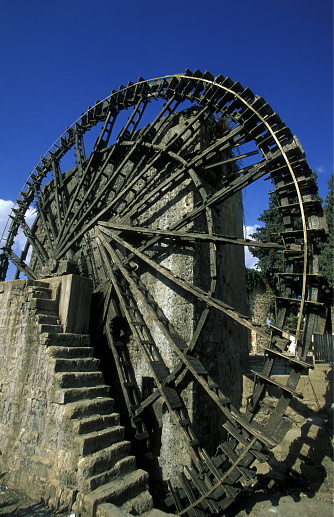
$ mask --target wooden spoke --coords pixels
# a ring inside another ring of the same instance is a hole
[[[132,140],[144,113],[149,102],[148,99],[140,99],[139,101],[133,110],[131,116],[129,117],[127,122],[120,132],[117,138],[118,143],[124,140]]]
[[[200,366],[195,358],[184,354],[186,346],[182,339],[174,330],[170,333],[163,322],[159,319],[156,319],[156,314],[152,307],[147,301],[143,295],[142,290],[137,287],[135,283],[133,273],[131,277],[122,264],[119,258],[112,248],[99,231],[98,235],[114,262],[120,270],[129,283],[133,292],[135,292],[138,297],[145,306],[151,317],[153,317],[165,335],[182,362],[184,363],[186,367],[203,387],[220,408],[222,412],[231,419],[236,419],[244,424],[245,428],[249,431],[253,428],[240,416],[235,414],[236,412],[235,408],[230,409],[230,400],[226,398],[220,390],[216,391],[216,383],[208,378],[207,371],[204,369],[199,373]],[[275,441],[271,441],[270,438],[260,433],[255,427],[253,430],[254,435],[264,442],[272,445],[276,445]]]
[[[64,206],[65,202],[64,198],[64,194],[62,190],[63,183],[62,180],[62,176],[60,168],[59,162],[51,156],[52,160],[53,179],[54,195],[54,199],[56,207],[57,224],[57,228],[59,229],[65,213]]]
[[[99,193],[100,197],[93,200],[89,210],[91,210],[100,203],[100,198],[107,192],[112,194],[110,202],[92,219],[89,227],[85,226],[83,230],[78,230],[82,224],[88,218],[85,212],[77,219],[75,224],[71,229],[72,234],[76,233],[78,236],[83,234],[107,213],[115,207],[119,201],[123,199],[126,194],[134,188],[134,187],[160,159],[162,152],[166,153],[169,149],[173,148],[176,140],[180,140],[183,134],[187,132],[190,133],[185,140],[191,140],[194,138],[190,130],[192,126],[202,118],[208,117],[208,110],[203,110],[195,116],[191,124],[184,129],[169,141],[167,146],[159,146],[153,148],[158,152],[142,164],[142,168],[137,174],[133,173],[128,176],[126,184],[122,181],[122,186],[117,189],[112,186],[116,178],[121,177],[123,179],[123,171],[132,157],[143,144],[144,149],[150,148],[152,144],[147,145],[141,143],[141,141],[135,141],[128,152],[109,178],[103,188]],[[58,256],[66,252],[77,239],[77,237],[68,242],[64,248],[59,242]],[[84,202],[89,195],[86,193],[76,214],[76,219],[80,208],[83,207]],[[113,146],[111,153],[118,148]],[[108,160],[105,160],[105,166],[108,166]],[[162,111],[165,113],[166,109]]]
[[[247,316],[240,314],[231,307],[221,301],[209,296],[199,288],[191,285],[190,283],[178,277],[166,268],[160,265],[119,237],[114,233],[106,230],[102,225],[101,230],[108,234],[109,237],[120,245],[128,249],[131,253],[145,262],[159,273],[173,282],[183,289],[215,308],[223,312],[242,325],[257,333],[261,333],[265,338],[269,340],[269,336],[263,332],[260,328],[254,326],[249,322],[249,318]]]
[[[157,236],[164,238],[168,238],[189,243],[194,242],[202,242],[206,243],[209,242],[217,244],[234,244],[244,246],[248,246],[266,248],[270,248],[280,250],[286,249],[286,247],[275,242],[265,242],[248,239],[239,239],[235,237],[231,237],[212,234],[208,234],[189,232],[162,230],[156,230],[149,228],[138,226],[131,226],[112,221],[107,222],[98,222],[99,226],[106,227],[124,233],[134,233],[139,236],[148,237],[146,238]]]
[[[48,248],[50,249],[50,253],[53,254],[54,246],[54,242],[56,235],[56,229],[53,223],[53,219],[49,220],[47,219],[46,214],[45,206],[42,194],[35,190],[35,201],[40,222],[43,227],[48,244]]]
[[[5,255],[9,258],[16,267],[17,269],[23,273],[29,278],[33,279],[37,279],[38,277],[36,273],[29,268],[27,264],[24,263],[21,258],[16,255],[12,250],[7,250],[6,252],[5,250]]]
[[[42,264],[43,266],[48,259],[48,255],[47,252],[43,247],[42,243],[36,237],[24,219],[25,218],[21,218],[20,223],[20,225],[30,245],[34,247],[36,254],[37,257],[40,262],[41,266]]]

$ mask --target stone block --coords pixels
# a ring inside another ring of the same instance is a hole
[[[89,320],[92,286],[90,279],[77,275],[72,274],[59,277],[49,278],[45,281],[50,285],[53,294],[52,297],[59,300],[59,316],[65,333],[83,334],[88,333],[89,327]]]
[[[96,512],[96,517],[131,517],[129,513],[125,510],[114,505],[110,503],[106,503],[99,505],[99,506]]]
[[[148,512],[142,515],[144,516],[141,517],[171,517],[176,515],[174,514],[170,514],[154,508]]]
[[[79,492],[75,505],[73,507],[73,511],[84,515],[96,517],[99,506],[105,503],[112,503],[113,505],[122,506],[131,496],[134,497],[142,492],[146,490],[146,486],[148,479],[148,474],[141,470],[136,470],[135,472],[128,474],[105,485],[100,487],[86,495],[81,492]],[[150,506],[145,509],[148,511],[153,507],[151,496],[149,496]]]

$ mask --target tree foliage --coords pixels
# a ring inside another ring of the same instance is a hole
[[[262,213],[258,219],[261,222],[265,224],[257,228],[257,229],[251,236],[253,239],[264,242],[279,242],[279,233],[285,230],[280,213],[278,209],[278,203],[273,193],[271,195],[269,201],[269,208]],[[257,266],[258,266],[262,273],[272,285],[274,281],[274,276],[277,272],[282,271],[283,261],[283,256],[274,249],[266,248],[253,247],[249,249],[253,255],[258,258]]]
[[[324,211],[327,220],[328,230],[328,237],[326,242],[322,243],[321,247],[320,258],[320,271],[326,278],[330,287],[333,289],[334,287],[334,172],[330,178],[328,182],[329,187],[328,194],[325,200]]]
[[[246,268],[246,288],[247,296],[250,297],[258,286],[260,282],[262,275],[260,271],[250,268]]]
[[[315,253],[319,253],[319,262],[320,272],[325,276],[330,289],[326,288],[327,295],[332,296],[334,287],[334,172],[328,182],[329,188],[324,207],[324,212],[327,220],[328,230],[328,235],[326,241],[315,238],[313,244]],[[279,233],[284,231],[284,227],[277,201],[274,193],[270,195],[269,206],[257,219],[264,224],[258,228],[251,237],[258,241],[267,242],[277,242],[281,243]],[[265,277],[274,293],[280,295],[280,287],[276,273],[283,272],[283,254],[269,248],[253,248],[250,248],[252,255],[258,258],[257,266],[259,267],[261,274]],[[287,317],[286,326],[294,328],[296,323],[297,315],[292,312]],[[294,219],[294,229],[301,228],[301,219]],[[249,275],[249,284],[254,283],[254,275]],[[313,172],[313,179],[317,184],[317,175]],[[320,199],[316,191],[314,194],[315,199]]]
[[[281,244],[282,242],[278,234],[284,231],[284,227],[280,211],[278,208],[279,204],[273,192],[269,199],[269,206],[257,219],[265,224],[258,228],[251,236],[256,240],[267,242],[277,242]],[[251,253],[260,260],[256,263],[274,289],[274,278],[275,274],[283,271],[283,254],[279,253],[275,250],[266,248],[250,248]],[[329,214],[327,215],[327,219],[331,219],[332,223],[332,231],[333,229],[333,196],[333,178],[332,180],[332,190],[327,199],[332,199],[327,202]],[[294,218],[294,230],[302,228],[302,221],[300,217]],[[327,246],[327,251],[323,250],[326,257],[325,261],[329,270],[333,263],[328,255],[329,251]],[[315,185],[317,185],[317,175],[313,170],[312,175]],[[313,198],[320,200],[316,190]],[[290,199],[292,204],[294,200]],[[297,196],[295,201],[297,202]]]

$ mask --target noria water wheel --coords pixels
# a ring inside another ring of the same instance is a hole
[[[323,231],[322,211],[311,172],[298,141],[263,98],[228,78],[188,70],[183,74],[129,83],[88,109],[59,139],[30,174],[12,212],[7,239],[1,255],[1,278],[5,281],[9,262],[17,268],[16,278],[23,276],[34,279],[71,272],[91,277],[95,292],[100,294],[100,325],[110,347],[129,416],[144,455],[150,456],[152,425],[145,420],[149,408],[158,400],[162,401],[188,452],[191,462],[179,473],[178,480],[169,483],[170,499],[178,515],[201,516],[222,513],[234,500],[243,486],[254,483],[253,461],[267,461],[269,451],[284,435],[288,427],[285,411],[296,391],[299,376],[309,367],[306,361],[312,334],[321,331],[324,323],[324,308],[319,295],[320,278],[314,242]],[[260,334],[266,343],[263,371],[255,376],[254,391],[245,413],[240,413],[204,365],[201,356],[206,326],[212,314],[222,314],[237,327]],[[250,318],[221,298],[222,273],[221,262],[225,249],[240,250],[249,245],[273,249],[282,255],[281,292],[276,301],[276,325],[254,326]],[[223,232],[220,215],[232,198],[263,177],[271,180],[284,230],[272,242],[253,241]],[[207,451],[202,436],[197,436],[183,396],[187,383],[195,384],[222,419],[223,436],[214,454]],[[166,299],[172,299],[175,294],[193,309],[193,330],[188,340],[175,325]],[[130,338],[144,360],[151,383],[150,390],[138,385],[133,358],[127,347]],[[275,360],[284,358],[290,370],[286,385],[278,384],[271,376]],[[286,330],[286,321],[291,314],[299,315],[294,337],[297,346],[295,356],[287,355],[292,333]],[[267,407],[263,400],[268,385],[277,387],[278,394],[275,406]],[[200,270],[190,275],[183,272],[182,262],[195,259],[200,256]],[[20,257],[15,253],[15,239],[19,233],[27,242]],[[173,368],[158,344],[163,339],[173,357]],[[164,297],[156,296],[154,281],[164,286]],[[33,209],[36,214],[33,224],[27,225],[26,216]],[[186,194],[190,200],[188,206],[180,210]],[[122,333],[116,321],[122,321]]]

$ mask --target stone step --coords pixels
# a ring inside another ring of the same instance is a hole
[[[49,287],[35,286],[34,287],[30,287],[28,288],[28,292],[30,292],[32,298],[49,299],[51,299],[52,291]]]
[[[61,404],[67,404],[72,402],[81,401],[85,399],[94,399],[97,397],[107,397],[110,391],[110,387],[106,385],[99,385],[99,386],[76,388],[58,389],[55,392],[53,398],[53,402]]]
[[[72,388],[91,387],[102,384],[104,380],[103,375],[100,371],[96,371],[92,372],[63,372],[55,373],[54,378],[57,385],[61,388]]]
[[[56,358],[70,359],[81,358],[92,358],[94,351],[93,347],[74,347],[50,346],[47,350],[49,356]]]
[[[31,279],[27,279],[27,287],[34,287],[49,288],[49,284],[44,281],[40,281]]]
[[[90,478],[86,479],[82,478],[78,478],[78,489],[86,493],[94,490],[110,482],[114,479],[135,471],[136,467],[136,458],[133,456],[127,456],[116,462],[112,468],[94,476]]]
[[[76,442],[79,453],[82,456],[87,456],[105,448],[119,441],[123,441],[124,433],[124,426],[114,426],[97,432],[93,432],[88,434],[77,437],[73,440]]]
[[[96,372],[98,369],[100,360],[92,357],[86,357],[84,358],[57,358],[55,361],[55,372]]]
[[[30,302],[30,308],[34,310],[36,310],[40,312],[51,312],[57,314],[58,310],[58,301],[56,300],[50,299],[36,298],[32,298]]]
[[[98,397],[85,400],[81,400],[74,402],[68,403],[65,408],[64,413],[64,417],[71,419],[84,419],[94,415],[97,416],[113,414],[114,400],[108,397]]]
[[[142,517],[176,517],[176,514],[173,514],[167,513],[161,510],[153,508],[153,509],[143,514],[142,513]]]
[[[54,334],[59,333],[63,333],[63,326],[59,324],[54,325],[50,324],[40,324],[39,327],[40,330],[40,334],[45,333]]]
[[[153,506],[153,502],[151,494],[146,490],[140,493],[135,497],[134,497],[121,506],[122,510],[126,511],[131,515],[141,515],[149,510],[151,510]]]
[[[55,315],[37,314],[37,320],[39,324],[44,324],[59,325],[60,323],[59,317]]]
[[[80,501],[81,497],[77,498],[78,503],[85,507],[85,511],[87,515],[95,516],[97,508],[101,503],[111,503],[117,506],[121,506],[129,500],[137,496],[141,493],[146,491],[148,480],[148,474],[140,469],[138,469],[131,473],[127,474],[104,485],[84,496],[82,501]],[[76,512],[75,506],[72,511]],[[147,508],[148,512],[151,508]]]
[[[98,506],[98,507],[96,511],[96,517],[133,517],[125,510],[110,503],[103,503]]]
[[[119,413],[113,413],[105,415],[95,415],[85,418],[77,419],[73,420],[73,427],[75,428],[78,435],[83,435],[103,430],[109,427],[115,426],[119,425],[120,421],[120,417]]]
[[[126,504],[121,507],[117,507],[110,503],[104,503],[99,505],[96,513],[96,517],[131,517],[134,515],[129,513],[126,509]],[[135,513],[135,515],[141,515],[141,517],[176,517],[176,514],[165,513],[164,511],[156,509],[157,508],[152,508],[152,509],[143,513]],[[148,499],[148,505],[152,506],[151,502]],[[147,492],[143,492],[147,496]],[[148,495],[149,499],[150,497],[149,493]]]
[[[41,336],[40,340],[42,345],[49,346],[78,347],[90,346],[90,336],[86,334],[77,334],[59,333],[57,334],[53,334]]]
[[[113,444],[106,448],[98,451],[86,457],[80,459],[78,465],[78,478],[82,478],[87,479],[98,475],[114,467],[117,462],[129,455],[131,445],[129,441],[124,440]]]

